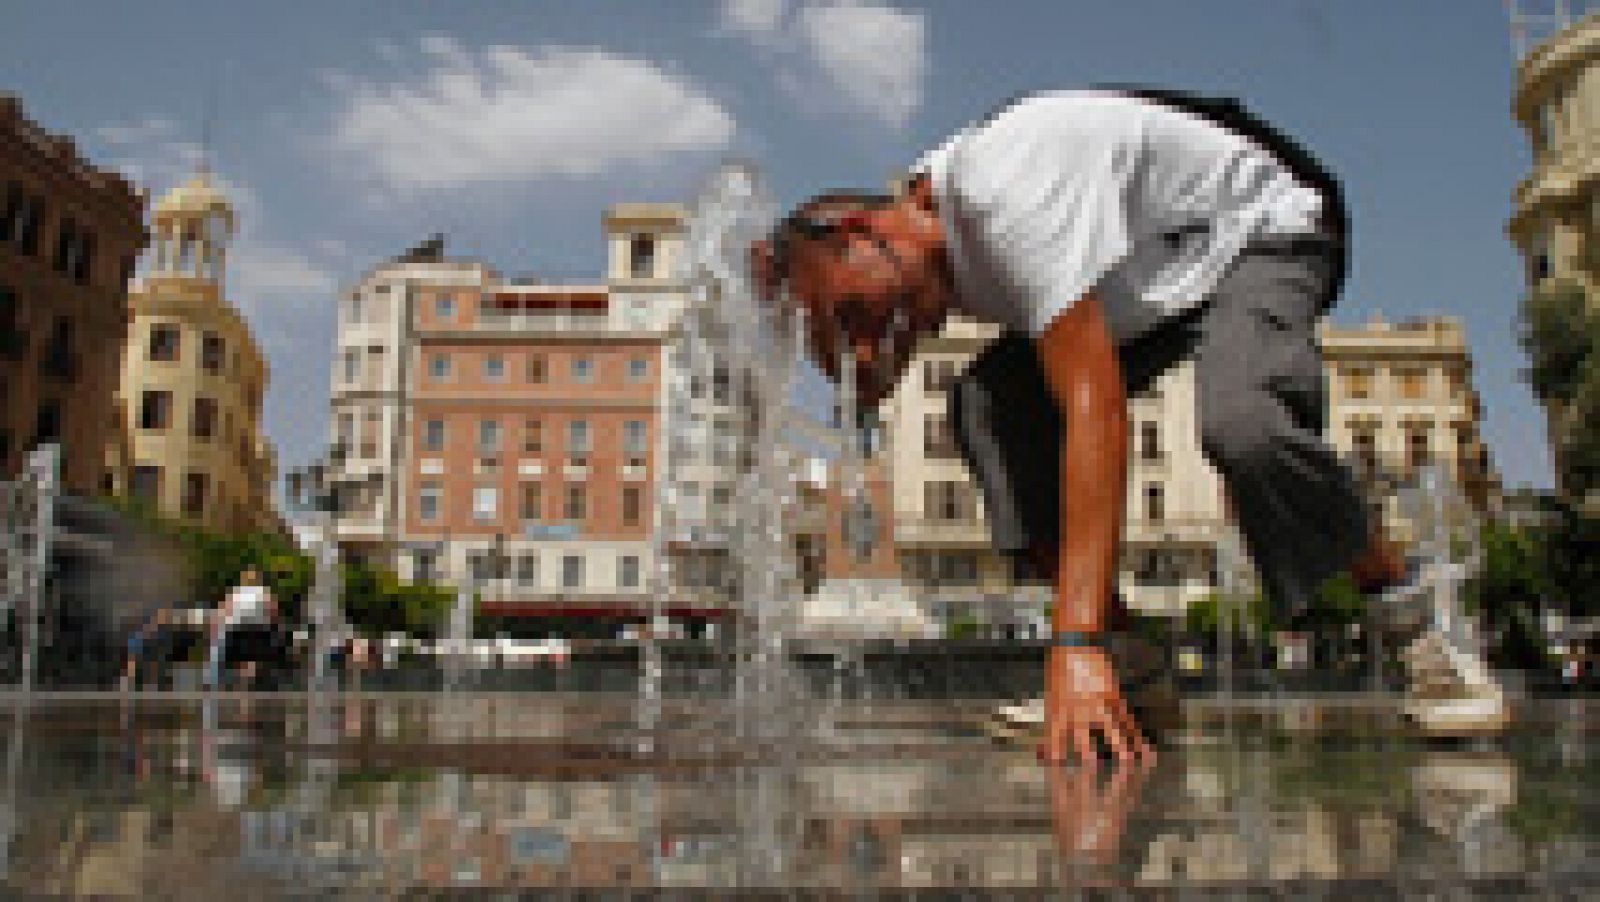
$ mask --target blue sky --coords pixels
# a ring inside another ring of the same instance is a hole
[[[274,366],[267,425],[286,466],[307,461],[323,439],[334,296],[365,269],[435,231],[449,232],[452,252],[484,259],[505,273],[582,280],[602,271],[601,210],[621,200],[685,200],[719,159],[746,156],[764,167],[785,204],[830,187],[874,187],[966,121],[1022,90],[1133,80],[1235,94],[1304,142],[1345,179],[1355,221],[1354,269],[1337,321],[1451,312],[1465,321],[1487,410],[1486,432],[1507,484],[1550,483],[1543,422],[1523,384],[1513,324],[1522,271],[1502,228],[1528,153],[1509,113],[1513,61],[1503,5],[1495,0],[1027,0],[896,2],[798,0],[511,2],[40,3],[0,0],[0,87],[20,94],[30,115],[49,129],[75,135],[94,161],[123,166],[159,193],[194,165],[209,104],[214,165],[234,191],[243,220],[229,291],[251,320]]]

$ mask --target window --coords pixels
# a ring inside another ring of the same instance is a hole
[[[636,588],[639,584],[640,569],[638,556],[626,555],[619,558],[618,563],[618,586],[625,588]]]
[[[347,321],[351,324],[358,324],[362,322],[363,316],[363,300],[359,294],[352,294],[348,300],[348,310]]]
[[[495,382],[500,382],[504,380],[504,360],[501,355],[493,354],[485,357],[483,361],[483,376],[486,381]]]
[[[960,365],[957,361],[945,359],[923,361],[923,378],[925,389],[930,392],[941,392],[947,390],[960,370]]]
[[[542,519],[542,484],[538,482],[523,482],[521,486],[521,491],[519,515],[522,521],[537,521]]]
[[[478,421],[477,449],[480,455],[492,455],[498,452],[500,443],[500,424],[498,420],[486,419]]]
[[[214,374],[219,373],[223,370],[225,358],[225,343],[222,337],[212,332],[205,332],[202,337],[201,365],[204,370]]]
[[[479,522],[492,522],[497,518],[498,510],[498,487],[481,485],[475,487],[473,491],[473,518]]]
[[[185,474],[181,503],[183,513],[188,516],[203,516],[205,509],[208,479],[205,473],[192,472]]]
[[[1426,369],[1418,367],[1400,367],[1395,372],[1400,396],[1405,399],[1420,399],[1426,395],[1427,373]]]
[[[546,358],[541,354],[534,354],[529,357],[526,366],[526,378],[529,383],[544,384],[547,380]]]
[[[358,351],[354,349],[344,350],[342,357],[342,378],[344,383],[349,384],[355,383],[359,376],[359,361]]]
[[[350,413],[339,413],[337,420],[335,440],[334,457],[338,460],[342,460],[348,456],[354,443],[354,415]]]
[[[642,490],[636,486],[628,486],[623,488],[622,501],[622,517],[625,524],[630,526],[639,524],[642,517]]]
[[[627,367],[627,377],[629,382],[636,383],[644,382],[648,378],[649,368],[648,358],[635,357],[629,359]]]
[[[541,453],[543,449],[543,420],[536,418],[525,419],[523,425],[523,453]]]
[[[590,452],[590,434],[589,423],[585,420],[574,420],[569,423],[567,449],[567,454],[574,464],[581,464],[587,457]]]
[[[576,555],[565,555],[562,560],[563,567],[562,576],[562,583],[565,588],[577,588],[582,586],[584,574],[584,561],[582,556]]]
[[[92,234],[80,233],[78,237],[77,254],[71,265],[71,274],[75,282],[81,285],[89,284],[92,273],[93,262],[96,243],[95,238]]]
[[[1352,436],[1352,449],[1355,465],[1358,470],[1358,475],[1364,478],[1370,478],[1377,474],[1378,464],[1377,441],[1377,424],[1367,420],[1351,420],[1348,425]]]
[[[644,421],[638,420],[629,420],[624,422],[623,451],[630,465],[642,465],[646,450],[646,425]]]
[[[1431,444],[1431,425],[1426,423],[1413,423],[1405,427],[1406,439],[1406,466],[1409,472],[1432,464]]]
[[[587,496],[586,489],[583,485],[566,485],[564,494],[563,517],[567,522],[580,522],[584,520],[587,512],[586,507]]]
[[[1161,448],[1159,424],[1155,422],[1143,422],[1140,427],[1140,458],[1147,462],[1155,462],[1161,460],[1162,454]]]
[[[162,472],[162,467],[153,465],[136,465],[131,475],[130,494],[136,499],[149,505],[158,505],[160,499]]]
[[[571,363],[571,373],[573,381],[580,384],[588,384],[593,382],[594,376],[594,364],[592,359],[587,357],[579,357],[573,359]]]
[[[516,571],[516,580],[518,585],[526,587],[538,585],[538,557],[534,554],[522,554],[517,558]]]
[[[1161,521],[1165,518],[1164,489],[1160,483],[1148,483],[1144,488],[1145,511],[1146,519],[1155,522]]]
[[[418,583],[433,583],[437,577],[437,563],[435,551],[414,551],[413,558],[412,581]]]
[[[450,357],[446,354],[435,354],[430,357],[429,364],[429,376],[432,381],[441,382],[449,379],[451,370]]]
[[[381,430],[381,412],[375,409],[365,412],[360,444],[360,457],[369,461],[378,458],[379,437]]]
[[[441,321],[448,321],[454,318],[455,309],[453,296],[443,295],[435,298],[434,309],[434,318]]]
[[[63,273],[70,272],[73,259],[76,255],[77,237],[76,225],[73,219],[67,217],[62,220],[54,255],[52,265],[55,270]]]
[[[55,443],[61,441],[61,406],[59,401],[51,400],[41,403],[36,412],[34,439],[35,444]]]
[[[959,459],[960,453],[946,416],[942,414],[929,414],[924,416],[924,456],[933,459]]]
[[[164,430],[170,427],[172,398],[171,392],[162,390],[146,390],[141,397],[139,428],[146,430]]]
[[[180,329],[173,325],[157,324],[150,327],[147,356],[150,361],[178,361],[180,350]]]
[[[1372,396],[1373,368],[1364,366],[1358,367],[1349,367],[1344,370],[1347,397],[1357,399],[1364,399]]]
[[[216,399],[202,397],[195,399],[193,413],[191,421],[191,435],[195,438],[208,441],[216,435],[218,406]]]
[[[649,278],[654,274],[655,266],[655,241],[653,237],[648,235],[634,235],[630,241],[629,268],[630,276],[634,278]]]
[[[27,336],[21,331],[18,313],[18,306],[15,292],[8,288],[0,287],[0,357],[8,357],[12,359],[18,359],[27,353]]]
[[[442,500],[442,491],[441,484],[434,480],[426,480],[420,483],[418,502],[418,515],[420,520],[426,522],[436,521],[439,517]]]
[[[975,515],[972,491],[970,486],[963,482],[951,481],[931,481],[924,483],[924,496],[925,516],[931,519],[948,521],[968,519]]]
[[[1529,265],[1529,278],[1535,285],[1553,275],[1553,262],[1552,241],[1548,226],[1535,233],[1530,244],[1528,261]]]
[[[23,189],[20,183],[13,181],[7,183],[3,207],[0,207],[0,241],[12,241],[21,233],[21,219],[24,203]]]
[[[719,364],[713,368],[713,402],[720,404],[725,404],[729,403],[731,391],[730,373],[725,365]]]
[[[43,201],[36,196],[24,200],[19,220],[19,227],[17,239],[23,253],[34,256],[38,251],[39,239],[43,217]]]
[[[438,453],[443,451],[446,437],[446,427],[444,419],[435,419],[425,420],[422,440],[423,450],[427,452]]]
[[[366,377],[369,383],[378,383],[384,378],[385,347],[381,345],[372,345],[367,348],[366,367]]]

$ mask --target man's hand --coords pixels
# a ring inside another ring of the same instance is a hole
[[[1075,752],[1084,768],[1092,770],[1099,765],[1094,736],[1098,732],[1120,765],[1147,764],[1154,760],[1155,750],[1146,740],[1128,708],[1110,663],[1102,649],[1087,647],[1056,647],[1051,650],[1046,677],[1046,738],[1039,751],[1041,759],[1053,764],[1063,763]]]

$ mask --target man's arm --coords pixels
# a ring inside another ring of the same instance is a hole
[[[1121,367],[1098,300],[1090,294],[1060,314],[1035,342],[1048,383],[1062,414],[1064,439],[1061,451],[1061,525],[1054,622],[1055,630],[1090,633],[1101,631],[1105,606],[1113,588],[1117,552],[1126,494],[1127,468],[1127,418]]]

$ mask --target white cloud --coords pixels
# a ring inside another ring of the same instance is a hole
[[[811,56],[847,100],[890,125],[903,126],[919,106],[927,67],[924,16],[888,7],[858,3],[811,5],[799,11],[796,27]]]
[[[686,78],[649,62],[594,49],[548,47],[533,51],[501,45],[474,52],[448,37],[432,35],[419,42],[429,68],[411,81],[381,82],[350,76],[330,83],[340,104],[329,142],[336,152],[382,187],[395,194],[523,179],[593,176],[622,166],[649,166],[665,155],[714,150],[727,146],[735,131],[734,121],[719,103]]]
[[[777,51],[777,81],[786,91],[810,102],[825,94],[843,101],[850,109],[894,127],[904,126],[920,105],[928,67],[925,15],[865,0],[809,0],[796,6],[787,0],[724,0],[720,15],[721,27],[763,48]]]
[[[766,37],[778,31],[788,5],[787,0],[723,0],[721,11],[721,21],[723,26],[731,31],[755,37]]]

